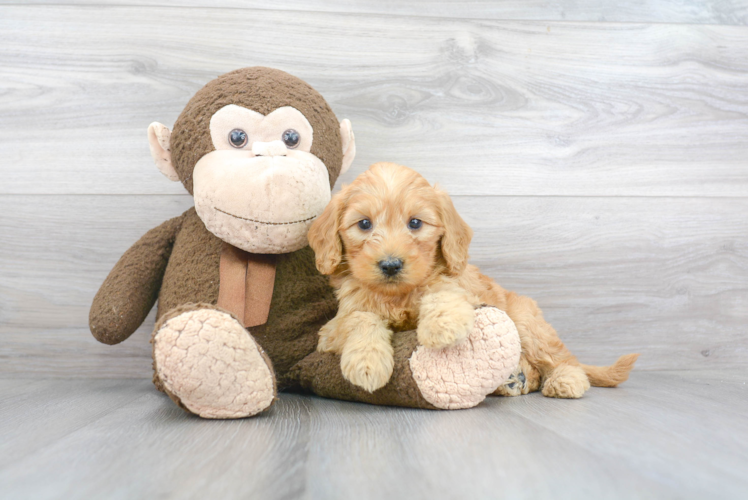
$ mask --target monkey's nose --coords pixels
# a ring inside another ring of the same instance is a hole
[[[386,276],[391,277],[395,276],[402,270],[403,264],[401,259],[392,258],[388,258],[378,262],[378,265],[381,270]]]
[[[286,156],[288,150],[287,149],[285,144],[280,140],[277,140],[269,142],[254,142],[252,145],[252,153],[256,156]]]

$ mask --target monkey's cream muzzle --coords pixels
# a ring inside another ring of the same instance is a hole
[[[210,119],[210,136],[215,150],[199,159],[192,173],[194,199],[197,213],[209,231],[221,239],[247,252],[276,254],[292,252],[307,246],[307,232],[314,219],[321,214],[331,198],[330,174],[324,163],[311,152],[314,135],[313,126],[300,111],[290,106],[282,106],[266,115],[234,104],[229,104],[215,112]],[[171,131],[162,124],[153,122],[148,129],[151,152],[159,170],[171,180],[178,181],[180,177],[172,163],[170,147]],[[343,156],[340,174],[345,172],[355,157],[355,142],[349,120],[340,122]]]
[[[248,252],[277,254],[295,251],[307,246],[307,232],[312,222],[324,209],[331,198],[328,171],[324,164],[315,156],[308,152],[283,149],[280,155],[275,153],[277,145],[270,143],[255,143],[252,149],[264,156],[255,156],[253,152],[221,149],[211,152],[199,160],[193,172],[194,199],[197,213],[208,229],[219,238]]]

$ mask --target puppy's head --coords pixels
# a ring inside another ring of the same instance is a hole
[[[466,267],[472,231],[457,213],[451,200],[446,193],[431,185],[419,174],[408,168],[390,163],[376,163],[334,196],[322,214],[311,226],[308,235],[310,245],[315,252],[317,266],[322,274],[333,274],[344,264],[351,276],[374,290],[387,294],[403,294],[422,284],[435,273],[445,272],[451,275],[459,275]]]

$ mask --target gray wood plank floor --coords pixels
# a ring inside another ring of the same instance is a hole
[[[578,401],[550,400],[537,394],[516,398],[491,398],[477,408],[465,411],[441,412],[370,406],[284,393],[270,412],[259,417],[235,421],[205,421],[182,412],[146,380],[54,380],[0,379],[0,498],[410,498],[659,498],[745,498],[748,488],[748,371],[736,372],[635,372],[630,381],[617,389],[594,389]]]

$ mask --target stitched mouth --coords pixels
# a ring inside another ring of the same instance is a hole
[[[272,226],[281,225],[289,225],[307,222],[316,218],[316,215],[302,220],[286,222],[272,222],[262,221],[250,218],[243,217],[235,215],[220,209],[216,207],[212,207],[217,211],[235,218],[242,220],[261,224],[266,225],[274,225]]]

